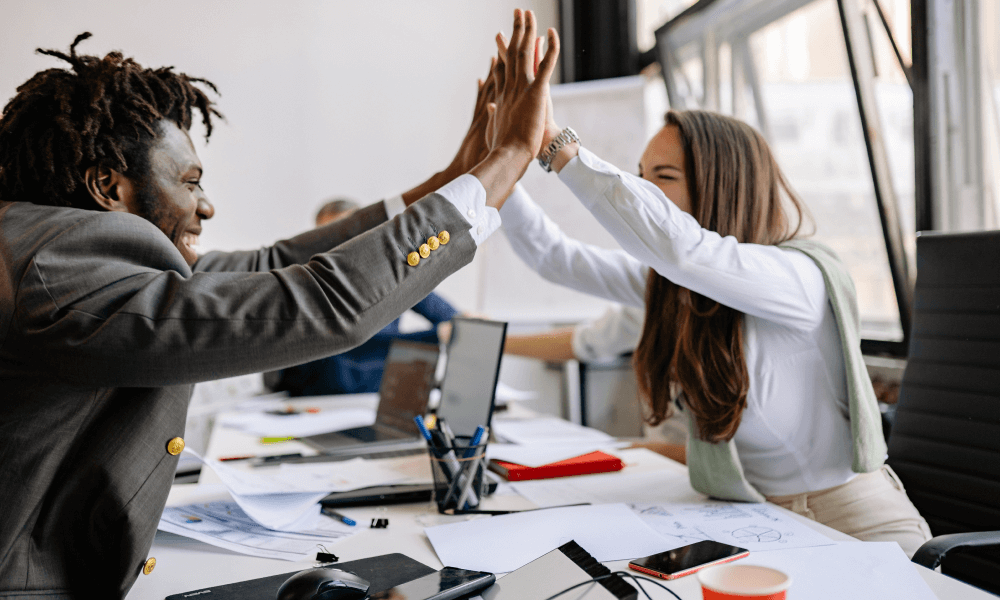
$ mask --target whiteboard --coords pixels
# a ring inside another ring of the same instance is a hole
[[[623,170],[636,174],[639,159],[649,138],[661,128],[667,107],[666,93],[662,79],[636,76],[552,86],[552,95],[556,121],[577,131],[584,147]],[[520,323],[570,323],[597,317],[612,304],[608,301],[567,289],[544,280],[517,257],[503,233],[498,231],[479,250],[483,258],[478,287],[480,309],[495,318]],[[533,161],[521,182],[530,195],[561,228],[570,236],[600,247],[615,249],[620,247],[559,179],[555,173],[546,173]]]

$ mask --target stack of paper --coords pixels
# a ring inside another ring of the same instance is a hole
[[[255,556],[295,561],[301,561],[315,554],[319,548],[347,538],[358,530],[321,515],[316,511],[293,532],[268,529],[249,517],[236,502],[216,501],[176,507],[168,507],[164,510],[158,529],[244,554]]]
[[[261,556],[280,557],[288,555],[290,560],[299,560],[306,547],[314,548],[317,540],[328,543],[351,534],[352,530],[320,514],[318,502],[330,492],[347,491],[378,485],[409,482],[413,475],[359,458],[347,461],[303,464],[283,464],[278,467],[257,469],[241,468],[202,458],[193,452],[189,453],[214,470],[231,495],[232,501],[221,504],[191,505],[165,511],[160,523],[160,529],[237,551]]]
[[[551,445],[591,444],[592,445],[611,444],[616,442],[615,438],[605,433],[595,429],[574,424],[562,419],[553,417],[549,418],[520,420],[510,419],[498,419],[493,422],[493,433],[497,439],[515,444],[524,445],[546,444]]]
[[[304,437],[371,425],[375,419],[375,410],[366,408],[346,408],[333,410],[322,410],[318,412],[303,412],[292,414],[277,414],[266,412],[234,413],[220,418],[219,423],[225,427],[239,430],[254,435],[266,437]]]

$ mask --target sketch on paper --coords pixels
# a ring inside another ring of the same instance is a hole
[[[833,541],[789,516],[781,514],[777,508],[763,504],[756,505],[711,501],[700,503],[676,504],[630,504],[631,508],[644,522],[677,547],[703,540],[711,540],[734,545],[755,551],[827,545]]]

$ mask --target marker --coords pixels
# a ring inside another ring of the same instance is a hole
[[[344,523],[350,526],[356,526],[356,521],[325,506],[321,510],[322,514],[343,522]]]
[[[263,444],[272,444],[279,443],[296,439],[294,436],[287,436],[283,437],[262,437],[259,441]]]

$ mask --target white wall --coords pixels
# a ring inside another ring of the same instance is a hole
[[[202,243],[204,249],[236,249],[262,246],[310,227],[315,210],[324,198],[335,194],[350,195],[366,203],[406,190],[448,164],[467,127],[476,94],[475,79],[485,76],[497,31],[509,32],[514,6],[536,11],[542,29],[557,25],[556,0],[367,0],[351,2],[288,0],[284,2],[175,0],[171,2],[105,1],[3,0],[0,4],[0,99],[5,103],[33,73],[65,63],[33,53],[36,47],[66,49],[76,34],[88,30],[95,36],[80,45],[80,52],[100,55],[117,48],[147,67],[173,65],[183,73],[212,80],[224,95],[217,100],[229,123],[219,125],[208,146],[195,140],[205,167],[204,185],[216,209],[216,218],[206,223]],[[476,288],[481,257],[441,285],[441,292],[464,310],[477,309]]]

